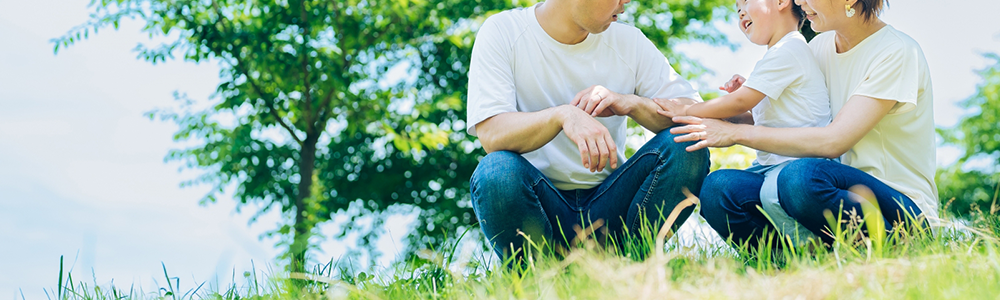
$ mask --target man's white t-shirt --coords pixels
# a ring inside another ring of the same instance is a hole
[[[921,48],[914,39],[887,25],[845,53],[836,53],[835,32],[829,32],[818,35],[809,43],[825,75],[830,94],[832,112],[836,116],[853,95],[898,101],[888,114],[851,149],[841,157],[843,163],[872,175],[887,185],[908,196],[927,216],[936,217],[939,205],[937,188],[934,181],[936,165],[936,148],[933,115],[933,93],[929,69]]]
[[[653,98],[685,98],[701,99],[696,90],[671,67],[661,52],[636,28],[613,22],[606,31],[599,34],[590,34],[583,42],[573,45],[562,44],[550,37],[537,22],[533,7],[505,11],[489,17],[480,28],[472,52],[468,86],[467,131],[476,136],[476,125],[494,115],[509,112],[533,112],[570,103],[577,93],[593,85],[601,85],[615,92]],[[583,167],[578,147],[562,131],[551,141],[539,149],[521,155],[546,176],[560,190],[586,189],[599,185],[613,171],[607,168],[601,172],[594,173]],[[618,161],[625,162],[626,116],[596,118],[608,129],[618,148]]]
[[[743,85],[767,95],[751,110],[755,125],[778,128],[799,127],[824,127],[830,123],[831,115],[829,96],[824,77],[803,35],[797,31],[792,31],[783,37],[765,53]],[[763,151],[757,151],[757,162],[762,165],[775,165],[795,158],[775,154]]]

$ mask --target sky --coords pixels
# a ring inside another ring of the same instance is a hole
[[[43,287],[50,290],[57,284],[60,255],[77,278],[106,285],[113,279],[118,286],[136,285],[148,291],[164,283],[161,264],[181,281],[182,290],[204,283],[222,285],[254,267],[265,272],[279,252],[273,239],[259,239],[261,233],[274,228],[280,217],[272,212],[247,225],[256,208],[250,206],[237,213],[233,200],[223,196],[218,203],[202,206],[197,203],[209,188],[203,186],[181,188],[178,184],[197,175],[198,171],[180,171],[180,164],[162,160],[169,149],[178,147],[170,140],[177,126],[143,117],[146,111],[172,105],[175,90],[202,101],[208,99],[219,81],[217,64],[174,61],[154,65],[137,59],[132,48],[148,39],[137,22],[124,22],[119,30],[105,30],[55,55],[49,40],[88,20],[87,0],[48,0],[26,1],[0,0],[0,299],[44,299]],[[1000,0],[974,0],[946,4],[940,1],[910,0],[892,2],[882,19],[911,36],[922,46],[931,69],[934,86],[936,123],[940,126],[953,126],[963,113],[954,103],[971,95],[979,79],[974,72],[989,63],[979,54],[1000,51],[1000,28],[993,15],[1000,10]],[[712,90],[735,73],[747,75],[766,49],[748,43],[734,24],[719,22],[717,26],[741,47],[736,51],[696,43],[678,46],[678,50],[702,62],[716,73],[696,80],[703,90]],[[379,245],[385,254],[379,262],[387,264],[402,247],[400,240],[406,233],[405,219],[396,219]],[[344,254],[351,242],[323,241],[320,260],[335,259]],[[956,149],[943,148],[939,150],[939,165],[953,163]],[[328,224],[322,231],[333,233],[334,226]]]

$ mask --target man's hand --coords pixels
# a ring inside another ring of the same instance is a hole
[[[681,103],[678,99],[653,99],[656,104],[661,108],[657,110],[657,114],[671,118],[679,116],[684,116],[688,115],[687,110],[692,104],[685,104]]]
[[[563,106],[569,109],[563,109],[563,117],[562,128],[567,137],[577,144],[584,167],[589,168],[591,172],[599,172],[604,170],[604,168],[610,164],[610,168],[614,169],[618,167],[617,154],[617,147],[608,130],[603,124],[599,122],[592,116],[574,107]]]
[[[624,116],[629,114],[634,106],[629,100],[630,98],[614,92],[600,85],[594,85],[578,93],[571,102],[570,104],[579,108],[594,117]]]
[[[728,92],[726,93],[732,93],[741,87],[746,80],[747,79],[737,74],[735,74],[728,82],[718,89]]]

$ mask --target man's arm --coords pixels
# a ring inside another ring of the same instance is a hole
[[[674,125],[673,121],[668,117],[661,116],[657,112],[661,107],[651,99],[635,95],[626,95],[617,93],[599,85],[594,85],[578,93],[570,104],[595,117],[628,116],[645,128],[655,133]],[[688,98],[676,98],[687,104],[697,103],[700,101]]]
[[[488,152],[501,151],[505,150],[520,153],[526,153],[539,149],[557,136],[559,132],[564,131],[567,137],[576,143],[580,151],[582,164],[593,172],[601,171],[607,166],[617,169],[617,147],[609,132],[605,126],[583,111],[572,106],[564,105],[533,112],[512,112],[502,113],[491,117],[475,125],[482,147]]]

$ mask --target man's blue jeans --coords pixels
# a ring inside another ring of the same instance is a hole
[[[910,198],[883,183],[869,174],[838,162],[824,159],[802,158],[789,163],[778,176],[778,196],[782,209],[798,222],[829,244],[833,242],[824,211],[839,212],[844,220],[848,219],[849,212],[853,211],[863,217],[859,196],[848,190],[856,185],[861,185],[870,189],[876,198],[888,231],[895,224],[909,225],[922,212]],[[727,169],[713,172],[706,179],[700,195],[702,215],[713,229],[724,239],[731,238],[733,243],[739,245],[746,243],[752,249],[756,249],[765,231],[774,232],[774,228],[757,207],[761,205],[760,190],[765,176],[748,171]]]
[[[626,229],[631,233],[637,232],[644,221],[658,229],[664,218],[685,198],[681,190],[686,187],[695,194],[700,188],[710,166],[708,151],[687,152],[684,148],[692,143],[675,143],[669,130],[663,130],[649,141],[599,185],[590,189],[564,191],[556,189],[548,178],[519,154],[507,151],[498,151],[489,154],[481,160],[471,179],[472,204],[483,231],[499,257],[504,260],[513,255],[521,258],[525,252],[526,237],[518,234],[522,232],[536,242],[567,246],[576,236],[574,225],[585,228],[597,220],[604,220],[605,224],[599,231],[618,238]],[[690,214],[693,208],[689,208],[680,215],[674,226],[679,226]]]

